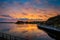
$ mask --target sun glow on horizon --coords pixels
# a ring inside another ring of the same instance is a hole
[[[38,7],[38,9],[31,7],[33,8],[25,8],[23,7],[19,9],[17,8],[10,7],[8,8],[5,10],[4,9],[4,13],[10,16],[11,18],[16,19],[24,18],[31,19],[39,19],[46,20],[51,17],[54,16],[58,15],[57,14],[55,10],[54,12],[53,8],[52,10],[46,9],[48,10],[44,9],[39,9]]]

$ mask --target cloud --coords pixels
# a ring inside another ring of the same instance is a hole
[[[18,20],[14,19],[10,19],[4,18],[0,18],[0,22],[16,22]]]
[[[6,19],[10,18],[17,19],[23,18],[34,19],[41,19],[46,20],[51,17],[56,15],[60,15],[60,4],[59,6],[60,2],[59,4],[60,1],[58,0],[23,0],[25,1],[21,0],[15,0],[11,1],[13,0],[8,0],[2,1],[0,0],[0,18],[8,18]],[[56,3],[56,1],[57,1],[57,2]],[[56,5],[55,6],[55,4],[56,4]],[[57,7],[57,8],[56,9],[56,7]]]

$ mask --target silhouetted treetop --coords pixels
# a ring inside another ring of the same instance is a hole
[[[57,16],[49,18],[46,22],[47,25],[51,25],[60,24],[60,15],[57,15]]]

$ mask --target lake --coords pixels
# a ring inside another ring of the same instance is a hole
[[[40,29],[38,29],[37,24],[20,24],[8,23],[0,23],[0,31],[6,33],[11,34],[9,35],[13,34],[12,35],[25,38],[29,40],[55,40],[51,38],[51,36],[50,38],[46,32]]]

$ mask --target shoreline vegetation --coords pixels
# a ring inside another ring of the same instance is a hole
[[[30,21],[32,22],[24,21],[17,21],[16,24],[39,24],[39,23],[43,24],[45,22],[41,21]]]
[[[16,23],[14,22],[0,22],[1,23]]]
[[[60,28],[60,15],[57,15],[57,16],[49,18],[44,24],[50,26],[52,26],[56,28]]]

